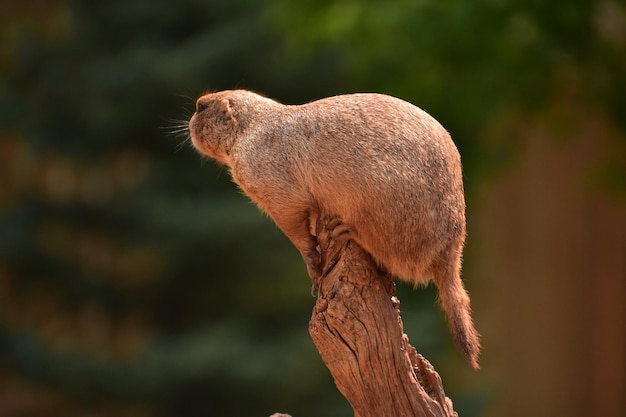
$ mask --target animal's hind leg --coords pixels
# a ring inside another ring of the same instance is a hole
[[[331,231],[331,235],[332,239],[336,241],[340,246],[344,246],[352,237],[352,232],[349,226],[344,223],[339,217],[335,217],[330,221],[328,223],[328,227]]]
[[[438,258],[431,268],[434,280],[439,292],[439,297],[457,344],[463,351],[473,368],[478,369],[478,358],[480,347],[479,336],[474,327],[471,316],[470,299],[464,287],[460,277],[461,255],[461,244],[449,246]]]

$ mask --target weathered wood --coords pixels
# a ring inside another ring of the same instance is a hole
[[[338,231],[331,219],[322,219],[316,227],[324,273],[319,282],[314,284],[319,293],[309,326],[310,334],[323,360],[329,369],[339,390],[350,403],[357,417],[413,416],[430,417],[457,416],[453,409],[451,400],[445,396],[440,377],[429,362],[420,355],[408,342],[408,337],[404,334],[399,309],[399,302],[395,296],[395,286],[391,276],[380,271],[369,255],[353,242],[332,235]]]

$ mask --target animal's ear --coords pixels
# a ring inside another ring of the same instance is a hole
[[[216,104],[217,106],[216,117],[219,124],[229,129],[238,130],[239,124],[236,118],[236,110],[234,107],[235,104],[231,99],[227,98],[223,98],[218,100]]]
[[[234,116],[233,111],[230,100],[226,98],[218,99],[216,103],[217,110],[215,113],[217,117],[219,122],[226,124],[234,122]]]

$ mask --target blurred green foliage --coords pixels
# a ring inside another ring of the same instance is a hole
[[[614,2],[481,0],[469,3],[457,0],[340,1],[166,0],[59,1],[5,1],[0,8],[0,372],[0,415],[96,415],[144,416],[267,415],[284,409],[295,416],[348,415],[349,407],[336,391],[305,330],[313,303],[304,266],[286,238],[235,189],[224,169],[202,161],[177,133],[193,111],[195,97],[209,89],[252,88],[289,104],[351,91],[379,91],[408,99],[433,114],[450,130],[464,156],[469,189],[512,157],[518,145],[513,140],[485,140],[485,131],[495,120],[520,111],[540,113],[564,79],[625,127],[624,28],[624,10]],[[420,351],[437,365],[451,352],[450,338],[431,290],[414,292],[401,286],[405,326]],[[478,415],[483,398],[477,394],[466,397],[450,392],[461,416]],[[603,172],[607,182],[624,185],[622,152]]]
[[[431,1],[427,0],[367,1],[352,0],[330,1],[307,0],[296,2],[277,0],[272,2],[267,13],[275,31],[284,36],[288,56],[303,63],[321,51],[336,58],[341,64],[343,91],[382,91],[412,101],[435,115],[450,131],[461,151],[466,169],[474,175],[469,176],[470,187],[511,158],[517,147],[510,139],[495,143],[485,143],[481,136],[492,121],[517,110],[536,115],[544,112],[561,83],[579,92],[582,100],[591,102],[607,111],[614,121],[626,129],[626,65],[624,61],[626,11],[613,1],[582,0],[578,1],[559,0],[550,2],[505,0],[481,0],[469,2],[458,0]],[[626,168],[618,176],[623,179]]]

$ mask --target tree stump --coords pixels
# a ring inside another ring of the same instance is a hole
[[[419,354],[408,342],[408,337],[404,333],[392,276],[379,270],[370,256],[353,241],[333,237],[334,219],[320,219],[316,227],[316,233],[319,243],[323,269],[322,278],[313,286],[319,291],[309,327],[309,332],[324,362],[329,369],[339,390],[351,404],[356,417],[414,416],[425,417],[457,416],[450,399],[445,396],[441,379],[429,362]]]

